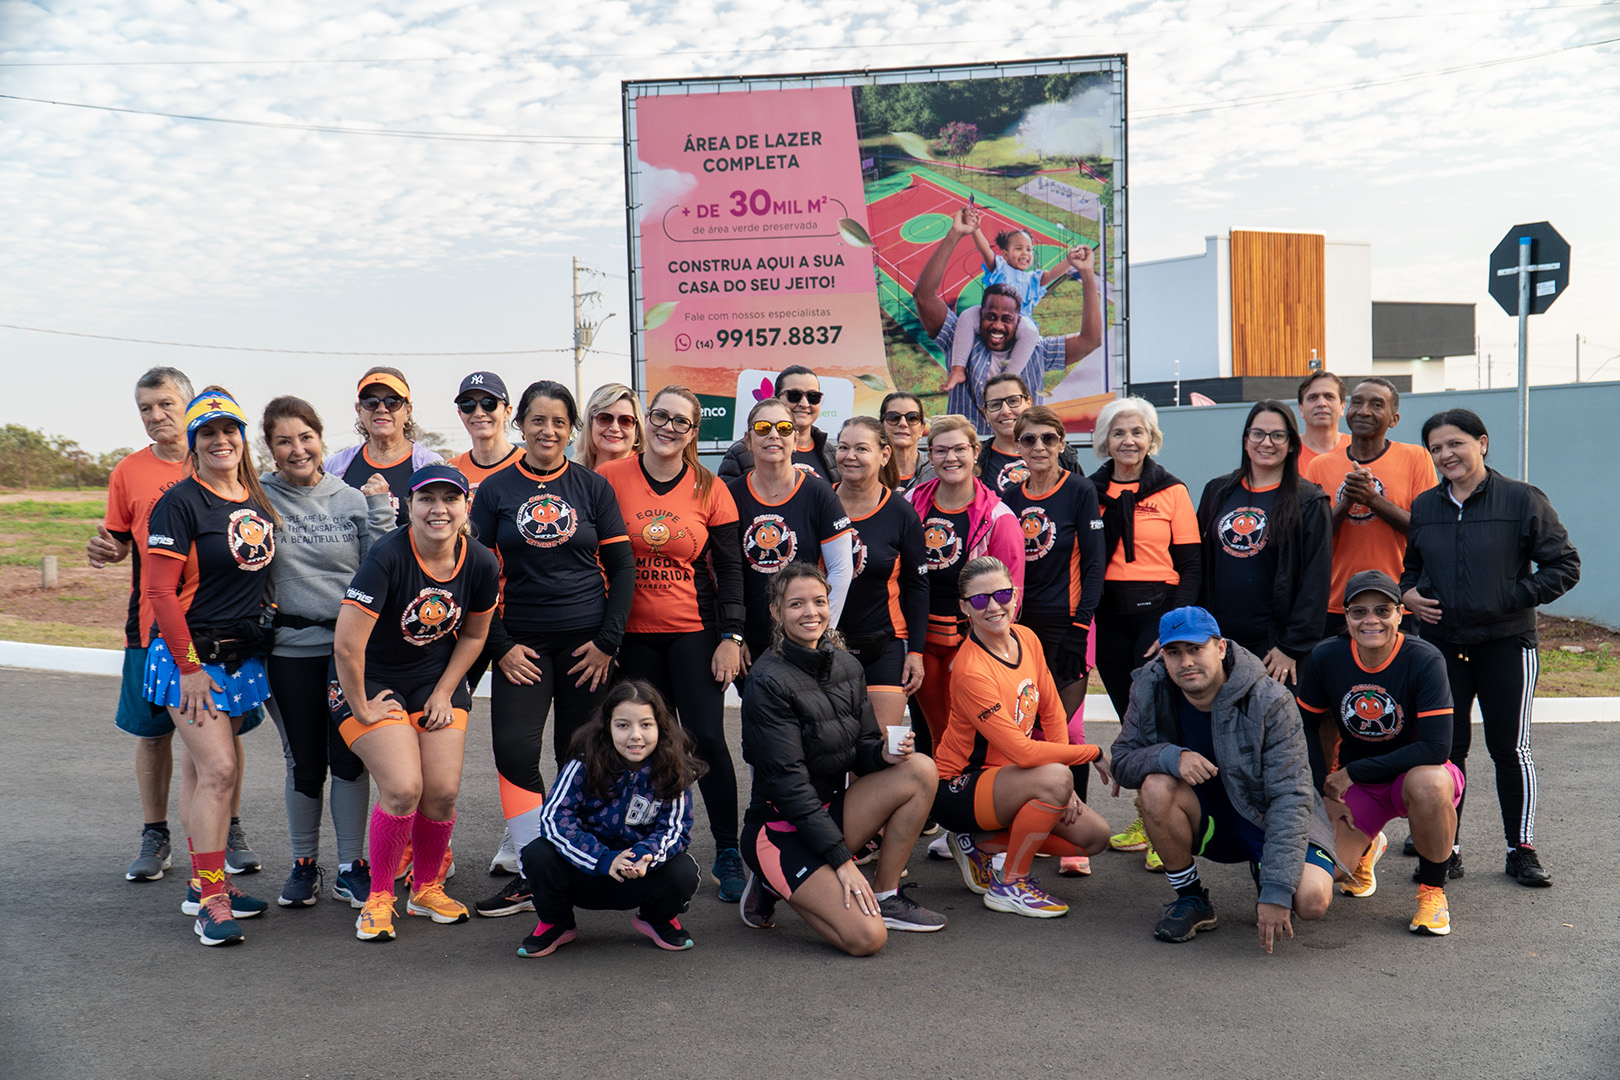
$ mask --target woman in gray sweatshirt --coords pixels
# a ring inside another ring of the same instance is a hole
[[[369,806],[369,777],[361,761],[346,745],[329,718],[328,687],[336,617],[346,589],[374,540],[393,527],[395,517],[386,487],[372,495],[323,471],[322,424],[312,405],[300,398],[282,395],[268,404],[262,418],[263,436],[277,468],[261,477],[265,492],[285,523],[270,581],[276,608],[273,645],[267,666],[273,697],[267,706],[281,734],[287,769],[285,797],[295,864],[277,902],[284,907],[315,905],[325,876],[318,860],[320,814],[328,769],[332,775],[331,814],[337,839],[339,868],[332,896],[362,908],[370,892],[370,869],[362,856]]]

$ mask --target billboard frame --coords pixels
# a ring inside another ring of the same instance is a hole
[[[858,87],[910,82],[925,83],[980,78],[1006,78],[1063,74],[1111,74],[1120,100],[1119,115],[1114,125],[1113,188],[1114,240],[1109,242],[1107,213],[1100,222],[1101,252],[1113,262],[1112,280],[1106,269],[1100,277],[1110,384],[1120,394],[1129,393],[1129,310],[1128,53],[1114,53],[1033,59],[776,74],[734,75],[620,81],[625,173],[625,210],[632,389],[645,400],[652,388],[647,385],[644,335],[645,309],[640,280],[641,244],[636,214],[640,205],[636,183],[636,102],[645,97],[685,94],[767,91],[824,87]],[[698,450],[706,452],[724,451],[730,444],[719,440],[698,441]],[[1114,322],[1107,322],[1110,282],[1113,288]],[[1090,438],[1083,436],[1069,440],[1087,446]]]

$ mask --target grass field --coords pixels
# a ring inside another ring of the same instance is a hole
[[[105,514],[105,499],[64,502],[29,500],[0,503],[0,566],[38,566],[41,556],[55,554],[65,562],[82,562],[85,544]]]

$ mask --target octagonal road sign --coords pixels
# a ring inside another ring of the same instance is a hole
[[[1518,316],[1518,250],[1521,236],[1531,238],[1530,267],[1529,314],[1543,314],[1569,285],[1570,245],[1547,221],[1513,226],[1490,255],[1489,293],[1509,316]]]

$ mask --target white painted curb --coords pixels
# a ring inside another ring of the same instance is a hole
[[[122,671],[122,651],[0,641],[0,668],[22,668],[66,673],[119,676]],[[1620,722],[1620,697],[1558,698],[1537,697],[1534,708],[1534,722],[1540,723]],[[1106,695],[1093,694],[1086,697],[1086,718],[1102,721],[1116,721],[1117,717]],[[491,676],[487,674],[476,690],[474,696],[488,697]],[[741,704],[735,688],[727,688],[726,704],[731,707]],[[1481,722],[1477,704],[1474,711],[1474,723]]]

